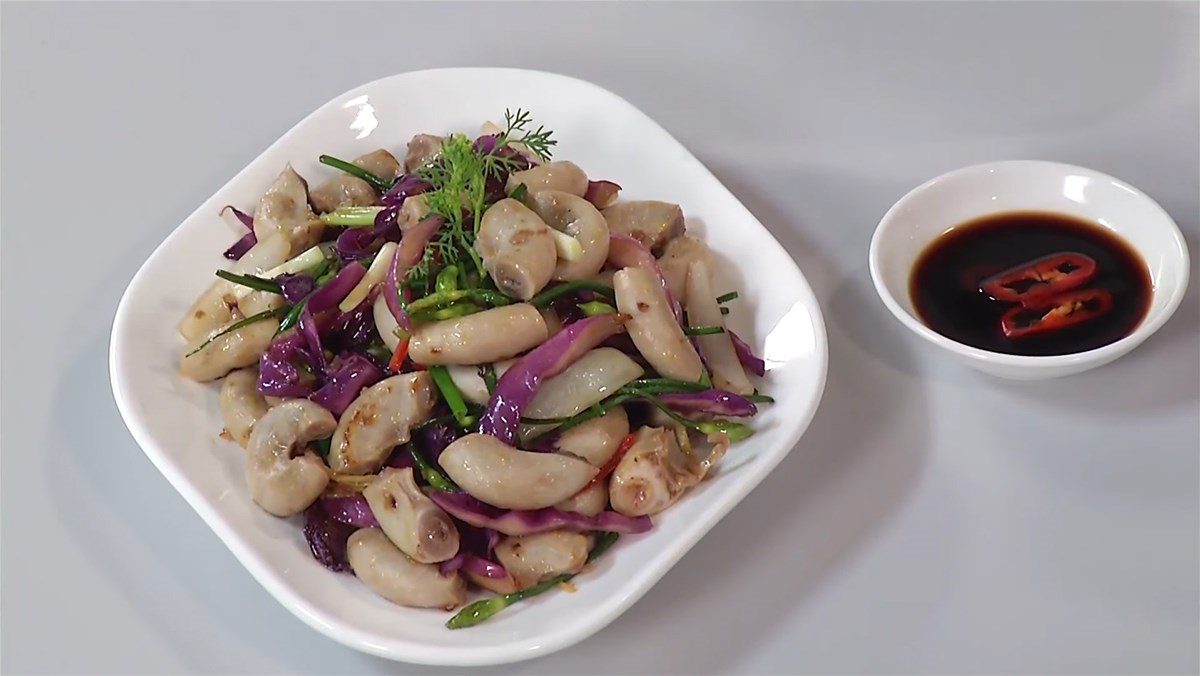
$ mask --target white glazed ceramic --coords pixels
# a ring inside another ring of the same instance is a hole
[[[815,411],[824,386],[827,360],[826,334],[818,305],[802,273],[774,238],[702,164],[655,122],[618,96],[587,82],[549,73],[501,69],[450,69],[407,73],[372,82],[335,98],[288,131],[176,228],[134,276],[118,308],[112,332],[110,366],[114,395],[127,426],[145,453],[255,577],[280,602],[316,630],[351,647],[388,658],[429,664],[480,665],[527,659],[569,646],[603,627],[640,598],[684,554],[775,467],[797,442]],[[764,353],[770,371],[763,387],[778,400],[755,420],[757,435],[733,448],[715,475],[656,520],[653,532],[623,539],[590,571],[578,578],[576,593],[550,593],[522,603],[477,627],[453,632],[442,627],[449,613],[398,607],[377,596],[351,575],[325,571],[309,554],[297,519],[276,519],[251,503],[243,478],[243,449],[217,437],[221,427],[215,387],[185,381],[175,374],[183,342],[174,329],[179,318],[225,262],[220,253],[242,233],[217,215],[226,203],[249,209],[288,161],[312,183],[335,174],[316,160],[322,152],[348,158],[382,146],[402,155],[406,140],[416,132],[477,131],[484,119],[501,120],[506,107],[528,108],[560,139],[555,156],[575,161],[594,177],[616,180],[625,187],[622,197],[678,201],[688,216],[688,229],[701,235],[730,263],[722,290],[740,289],[731,317],[735,328]]]
[[[1146,194],[1115,178],[1086,168],[1044,161],[1007,161],[966,167],[939,176],[909,192],[885,214],[875,232],[870,246],[869,265],[875,288],[886,306],[905,326],[965,364],[997,376],[1014,379],[1043,379],[1069,375],[1103,365],[1129,352],[1162,326],[1179,306],[1187,286],[1189,265],[1186,243],[1172,218]],[[918,257],[931,241],[962,223],[988,214],[1028,210],[1058,212],[1086,219],[1117,234],[1138,251],[1148,266],[1154,294],[1147,314],[1135,331],[1121,340],[1093,350],[1068,355],[1031,357],[991,352],[959,343],[932,330],[917,317],[909,291],[909,277]]]

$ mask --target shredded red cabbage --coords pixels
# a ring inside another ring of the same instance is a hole
[[[428,461],[436,465],[443,450],[456,439],[463,435],[463,431],[441,423],[435,423],[416,428],[412,434],[412,443],[416,450]],[[395,452],[390,456],[386,464],[395,468],[416,467],[409,450],[409,446],[405,445],[397,448]]]
[[[385,223],[383,228],[348,228],[338,236],[335,245],[336,250],[340,258],[345,261],[356,261],[367,257],[374,253],[382,244],[389,229],[394,226],[395,212],[389,213],[386,209],[376,216],[391,217],[391,221]]]
[[[226,210],[230,210],[235,216],[249,231],[253,232],[254,221],[253,216],[231,205],[226,205],[221,211],[222,215]]]
[[[620,185],[614,182],[605,180],[597,181],[593,181],[589,180],[586,192],[584,198],[599,208],[607,205],[611,203],[621,189]]]
[[[727,329],[727,332],[732,341],[737,356],[743,367],[750,371],[755,375],[761,377],[765,375],[765,361],[754,354],[752,348],[735,333]]]
[[[379,524],[364,496],[360,494],[343,496],[323,496],[318,501],[320,506],[331,519],[360,528],[378,527]]]
[[[319,499],[305,511],[303,532],[314,558],[327,568],[336,572],[349,571],[350,567],[347,555],[347,542],[350,537],[359,527],[338,520],[329,515],[322,505]]]
[[[420,261],[430,240],[445,223],[441,216],[434,215],[425,218],[405,232],[398,245],[388,269],[384,291],[386,304],[398,324],[405,329],[411,328],[408,317],[400,301],[400,282],[407,274],[409,269]]]
[[[317,315],[337,305],[353,290],[366,274],[366,268],[358,262],[353,262],[346,265],[327,283],[315,291],[308,301],[307,308],[313,315]]]
[[[296,274],[283,274],[274,278],[281,288],[283,297],[287,303],[294,305],[298,303],[305,297],[315,289],[315,281],[312,276],[304,273]]]
[[[227,205],[219,212],[223,214],[225,210],[230,210],[241,223],[248,229],[248,233],[239,239],[228,249],[224,253],[224,257],[233,260],[238,260],[251,248],[257,243],[257,239],[254,233],[253,226],[253,217],[231,205]]]
[[[646,532],[653,526],[649,516],[631,517],[612,511],[605,511],[593,516],[572,512],[568,512],[552,507],[535,510],[504,510],[488,505],[465,493],[453,493],[434,491],[428,495],[436,504],[455,518],[474,526],[491,529],[507,535],[525,535],[561,529],[585,532],[590,531],[609,531],[630,534]]]
[[[317,372],[323,374],[327,370],[327,366],[319,331],[314,318],[310,310],[310,306],[306,305],[300,313],[297,325],[297,331],[304,340],[309,354],[313,359]]]
[[[472,573],[478,576],[494,579],[505,579],[509,575],[506,569],[499,563],[483,558],[471,553],[460,550],[454,557],[439,564],[439,571],[441,575],[446,576],[460,570]]]
[[[326,348],[335,353],[362,349],[374,339],[376,332],[372,305],[378,292],[377,288],[371,291],[366,298],[349,311],[339,314],[332,322],[330,329],[324,336],[324,344]]]
[[[328,409],[336,416],[340,416],[358,396],[361,390],[382,380],[384,374],[375,363],[361,354],[352,353],[341,357],[330,368],[330,372],[323,385],[309,396],[312,401]]]
[[[608,257],[608,263],[618,268],[631,267],[643,268],[654,274],[666,296],[677,321],[682,322],[682,308],[671,292],[657,260],[646,246],[637,240],[627,235],[616,233],[610,233],[610,245]]]
[[[609,313],[594,316],[572,323],[524,356],[501,376],[480,419],[480,432],[491,435],[509,445],[514,445],[521,416],[544,380],[560,373],[585,353],[622,329],[625,318],[618,314]]]
[[[437,463],[442,452],[449,445],[463,435],[463,431],[445,424],[432,424],[420,428],[414,432],[414,441],[422,455],[431,462]]]
[[[499,137],[498,133],[493,135],[483,135],[478,137],[473,143],[473,149],[477,155],[490,155],[495,151]]]
[[[380,198],[380,203],[387,207],[400,207],[408,197],[428,191],[432,186],[417,175],[407,174],[399,178]]]
[[[460,548],[456,556],[440,565],[440,574],[447,575],[457,570],[462,569],[480,576],[503,580],[508,574],[504,567],[493,559],[493,553],[501,538],[501,533],[487,528],[480,528],[461,521],[456,521],[460,539]]]
[[[238,260],[248,252],[253,246],[257,244],[257,239],[255,233],[251,231],[239,239],[230,247],[223,254],[227,259]]]
[[[314,358],[308,351],[304,337],[296,330],[277,337],[260,358],[257,388],[260,393],[267,395],[292,398],[305,397],[312,393],[317,384],[314,374],[319,372]]]
[[[757,414],[757,407],[752,401],[732,392],[716,389],[711,389],[697,392],[679,392],[658,394],[657,398],[672,409],[683,412],[696,413],[708,413],[716,415],[740,417],[749,417]]]

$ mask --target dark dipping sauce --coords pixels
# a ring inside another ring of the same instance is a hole
[[[1060,214],[1039,212],[1013,212],[987,216],[957,226],[930,244],[920,256],[910,278],[910,294],[920,318],[931,328],[950,339],[981,349],[1008,354],[1042,356],[1070,354],[1102,347],[1129,335],[1142,321],[1150,304],[1152,289],[1147,266],[1138,254],[1118,236],[1087,221]],[[1097,290],[1111,295],[1111,306],[1095,316],[1055,330],[1008,338],[1001,327],[1003,316],[1021,304],[998,301],[981,289],[981,284],[1000,273],[1044,257],[1066,252],[1080,253],[1096,261],[1095,276],[1074,291]]]

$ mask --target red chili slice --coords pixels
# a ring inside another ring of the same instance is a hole
[[[1006,337],[1015,339],[1033,335],[1049,333],[1082,323],[1107,313],[1113,307],[1113,300],[1110,292],[1099,289],[1083,289],[1069,292],[1043,299],[1028,305],[1015,307],[1006,312],[1001,319],[1001,329]]]
[[[1096,270],[1096,262],[1088,256],[1075,252],[1060,252],[1031,261],[996,274],[984,280],[980,285],[980,289],[994,299],[1000,301],[1027,304],[1083,285],[1094,277]]]

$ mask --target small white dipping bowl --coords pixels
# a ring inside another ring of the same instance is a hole
[[[1161,327],[1179,306],[1187,286],[1190,265],[1186,244],[1175,222],[1157,203],[1137,189],[1113,177],[1086,168],[1044,161],[1006,161],[965,167],[942,175],[910,191],[884,215],[872,238],[869,256],[870,270],[876,290],[888,309],[909,329],[962,362],[987,373],[1006,378],[1030,380],[1052,378],[1078,373],[1108,363],[1130,351]],[[939,236],[960,225],[983,216],[1016,211],[1039,211],[1065,214],[1088,220],[1120,236],[1138,252],[1148,267],[1153,293],[1145,319],[1131,334],[1111,344],[1083,352],[1054,356],[1023,356],[998,353],[965,345],[935,332],[918,317],[910,294],[909,279],[920,254]]]

